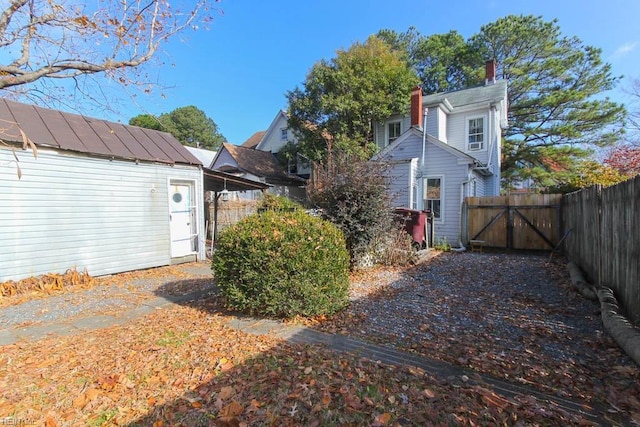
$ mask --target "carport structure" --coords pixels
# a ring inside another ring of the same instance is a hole
[[[203,168],[204,184],[204,190],[214,192],[214,226],[212,243],[216,241],[217,234],[218,214],[219,200],[227,201],[228,192],[233,191],[240,191],[259,190],[263,192],[271,186],[268,184],[244,178],[220,171],[205,168]]]

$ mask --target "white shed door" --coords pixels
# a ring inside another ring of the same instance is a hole
[[[194,242],[196,235],[194,231],[196,228],[195,208],[192,196],[193,189],[191,184],[185,183],[176,184],[172,183],[169,190],[170,218],[171,252],[171,257],[179,257],[191,254],[195,251]]]

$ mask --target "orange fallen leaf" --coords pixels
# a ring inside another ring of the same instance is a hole
[[[382,425],[383,426],[388,424],[391,420],[391,414],[389,413],[384,413],[376,417],[375,421],[378,425]]]
[[[233,401],[221,409],[220,414],[223,417],[234,417],[240,415],[244,410],[241,404],[236,401]]]
[[[324,406],[328,406],[331,402],[331,396],[327,393],[325,393],[322,398],[322,403]]]

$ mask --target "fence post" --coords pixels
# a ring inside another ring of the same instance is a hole
[[[602,185],[598,184],[596,186],[597,216],[597,235],[596,242],[597,246],[596,253],[598,260],[598,268],[596,288],[600,288],[603,284],[603,260],[602,255],[603,235],[602,208],[603,210],[602,201]]]

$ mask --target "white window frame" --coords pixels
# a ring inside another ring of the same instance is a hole
[[[399,138],[402,133],[402,121],[400,120],[392,120],[394,121],[389,121],[385,123],[385,146],[387,146],[391,144],[398,138]],[[392,125],[398,125],[398,135],[391,139],[390,130],[390,126]]]
[[[465,142],[466,150],[470,152],[473,151],[485,151],[487,146],[486,142],[487,140],[487,127],[488,121],[486,115],[475,115],[466,117],[465,124]],[[471,147],[472,144],[478,144],[478,142],[471,143],[469,140],[471,135],[470,132],[471,130],[470,121],[480,119],[484,120],[483,121],[482,130],[482,142],[479,142],[480,146],[476,148]]]
[[[280,131],[281,132],[280,136],[280,140],[283,141],[287,141],[288,139],[288,128],[281,128]]]
[[[429,205],[427,196],[428,180],[433,179],[440,179],[440,217],[434,217],[434,221],[441,224],[444,224],[445,214],[445,179],[444,175],[430,175],[423,177],[422,183],[422,199],[423,209],[427,210],[429,207]],[[435,198],[430,200],[436,200]]]

